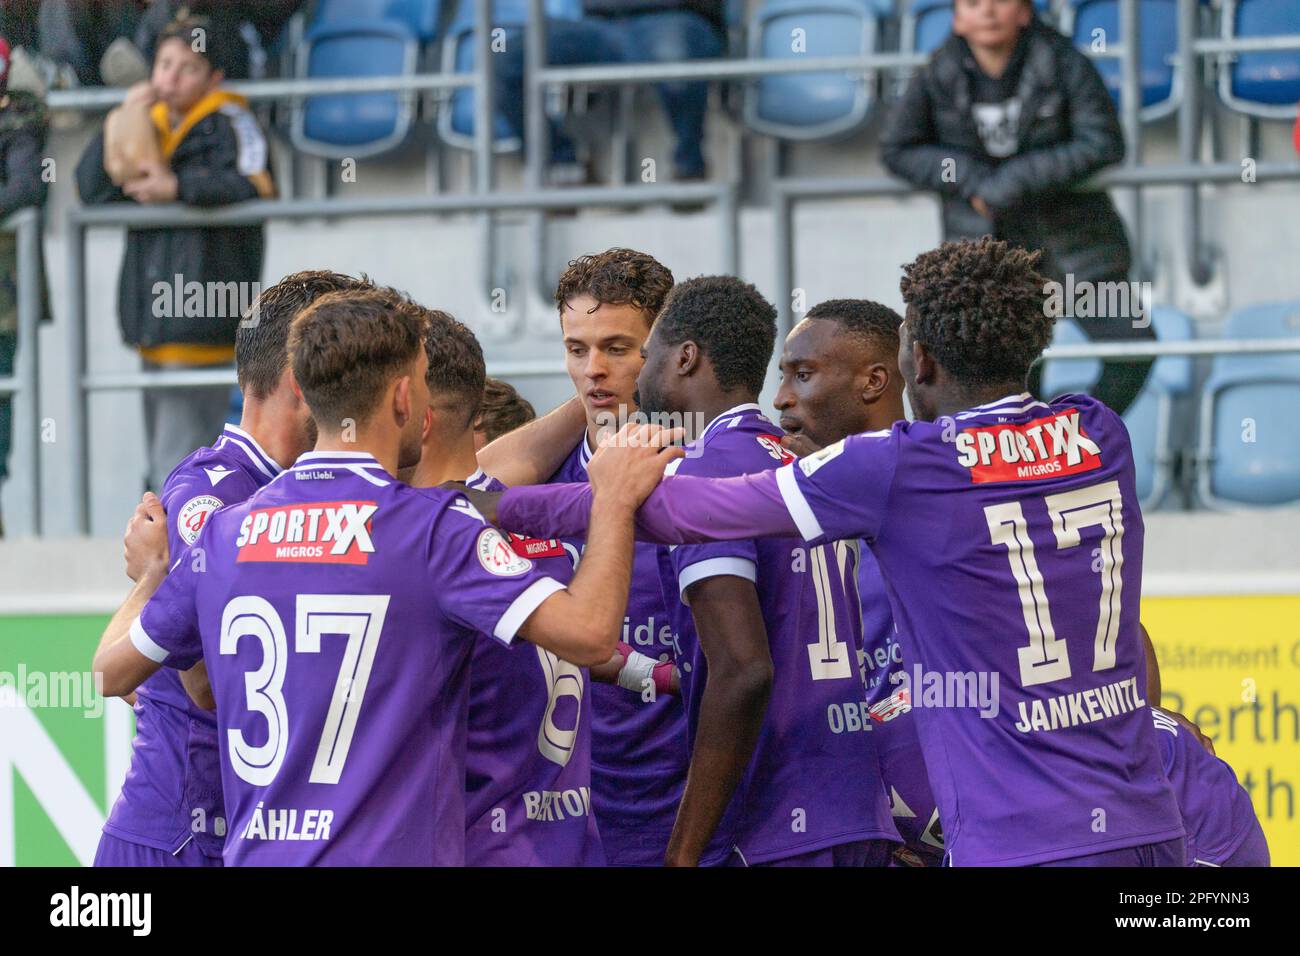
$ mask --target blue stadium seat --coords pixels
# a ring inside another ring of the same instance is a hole
[[[306,153],[332,158],[363,158],[383,153],[400,145],[410,133],[414,108],[412,94],[395,91],[311,96],[295,114],[290,138],[296,147]],[[334,20],[314,25],[305,38],[304,50],[299,59],[299,75],[312,78],[410,75],[415,72],[419,54],[419,40],[409,27],[398,20]]]
[[[473,0],[460,0],[447,31],[443,47],[443,71],[448,72],[468,73],[474,71],[474,46],[475,6]],[[460,88],[452,94],[449,106],[441,111],[438,120],[439,137],[451,145],[467,149],[473,148],[474,122],[474,90]],[[524,0],[493,0],[493,27],[523,27],[528,21],[528,3]],[[494,152],[505,153],[517,151],[522,148],[522,140],[503,118],[498,114],[494,119]],[[582,0],[545,0],[544,10],[548,18],[574,20],[582,19]]]
[[[1174,485],[1174,471],[1179,455],[1174,425],[1178,405],[1191,391],[1194,376],[1193,359],[1186,356],[1169,356],[1156,359],[1145,387],[1123,417],[1130,434],[1135,462],[1136,489],[1143,509],[1152,510],[1165,503]],[[1101,361],[1096,359],[1063,359],[1047,362],[1043,372],[1042,391],[1049,396],[1078,392],[1088,393],[1101,374]],[[1185,313],[1169,307],[1157,306],[1152,311],[1152,322],[1159,341],[1185,341],[1193,338],[1192,322]],[[1053,345],[1084,344],[1088,341],[1073,319],[1062,319],[1057,323]]]
[[[799,140],[823,139],[845,134],[861,126],[867,119],[875,99],[873,78],[839,73],[783,74],[759,79],[746,90],[744,114],[746,125],[758,132],[784,139]],[[749,27],[750,56],[757,58],[784,60],[806,57],[854,56],[876,51],[879,29],[877,8],[868,0],[767,0],[754,14]],[[793,35],[795,29],[804,31],[804,52],[794,52]]]
[[[1211,508],[1237,505],[1262,506],[1300,503],[1300,353],[1215,356],[1202,396],[1198,488],[1199,499]],[[1229,315],[1222,332],[1224,339],[1300,338],[1300,300],[1241,308]]]
[[[1224,103],[1236,111],[1267,119],[1293,120],[1300,97],[1300,49],[1235,54],[1219,71],[1219,94]],[[1225,0],[1221,17],[1223,39],[1293,34],[1300,31],[1300,0]]]
[[[1182,94],[1182,78],[1175,66],[1178,29],[1178,0],[1139,0],[1139,82],[1141,90],[1142,121],[1153,121],[1177,110]],[[1080,48],[1088,49],[1097,34],[1121,43],[1119,0],[1074,0],[1066,5],[1062,15],[1062,29]],[[1121,89],[1121,60],[1114,58],[1099,58],[1093,60],[1115,102],[1119,106]]]
[[[905,52],[929,53],[943,44],[951,33],[952,21],[952,0],[912,0],[903,19],[901,48]],[[1050,0],[1033,0],[1040,17],[1050,12]]]
[[[318,0],[312,19],[312,25],[345,21],[395,21],[403,23],[423,44],[436,39],[438,24],[442,9],[442,0]]]

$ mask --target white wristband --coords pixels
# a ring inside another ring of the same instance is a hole
[[[653,669],[660,662],[649,656],[633,651],[627,656],[623,668],[619,671],[617,681],[619,686],[637,693],[643,692],[648,682],[653,684]]]

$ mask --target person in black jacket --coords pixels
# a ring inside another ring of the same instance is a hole
[[[129,89],[126,102],[148,104],[164,159],[118,187],[105,169],[103,132],[91,142],[76,169],[81,200],[89,204],[128,201],[152,203],[179,201],[195,206],[212,207],[273,195],[267,142],[244,97],[222,90],[221,48],[228,40],[201,17],[172,23],[158,44],[151,80]],[[119,286],[119,318],[125,343],[140,350],[145,370],[233,365],[234,337],[243,311],[256,297],[263,264],[264,238],[262,226],[129,229]],[[158,490],[175,463],[219,432],[227,415],[230,387],[145,390],[145,426],[149,460],[148,487]]]
[[[914,184],[940,193],[945,240],[991,236],[1044,253],[1038,269],[1050,280],[1080,291],[1088,283],[1128,282],[1132,256],[1122,221],[1107,193],[1075,188],[1098,170],[1122,160],[1125,149],[1114,106],[1095,67],[1070,41],[1035,17],[1031,0],[954,0],[953,33],[912,80],[887,119],[881,138],[882,157],[889,170]],[[1121,414],[1130,406],[1145,382],[1152,361],[1107,362],[1091,393]],[[1122,315],[1075,317],[1081,329],[1093,340],[1155,338],[1148,321],[1134,307]],[[1031,377],[1030,389],[1037,392],[1040,365]]]
[[[10,50],[8,42],[0,36],[0,221],[23,207],[44,205],[48,188],[42,166],[46,126],[46,113],[43,105],[33,94],[7,91]],[[17,249],[15,236],[0,233],[0,377],[12,376],[17,345]],[[12,432],[12,397],[0,394],[0,486],[7,476]],[[3,521],[0,519],[0,536],[3,536]],[[40,280],[44,300],[43,275]]]

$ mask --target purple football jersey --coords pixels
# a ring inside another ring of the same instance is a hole
[[[904,647],[912,704],[952,863],[960,865],[1029,864],[1176,839],[1183,834],[1177,806],[1161,769],[1143,688],[1143,651],[1138,629],[1143,530],[1128,436],[1118,415],[1086,396],[1062,396],[1049,405],[1019,394],[933,422],[898,423],[890,431],[853,436],[777,473],[776,482],[792,518],[810,542],[859,534],[870,542],[887,585]]]
[[[878,720],[875,729],[885,787],[889,797],[891,815],[907,850],[916,864],[939,865],[945,847],[936,803],[930,786],[906,688],[906,674],[901,641],[894,623],[888,595],[877,561],[863,541],[858,576],[858,591],[862,609],[863,649],[859,656],[867,697]]]
[[[183,669],[205,658],[216,705],[227,825],[227,865],[460,865],[465,859],[465,753],[470,654],[477,634],[509,644],[534,609],[563,586],[521,555],[459,494],[438,489],[417,490],[397,481],[363,452],[311,452],[247,501],[215,512],[130,629],[136,649],[166,666]]]
[[[660,548],[660,569],[666,602],[671,601],[680,647],[679,666],[693,744],[706,682],[706,663],[685,594],[693,583],[721,575],[753,580],[763,615],[774,669],[773,686],[753,756],[702,862],[715,862],[731,842],[747,864],[770,862],[841,844],[870,839],[898,839],[890,817],[872,725],[858,665],[863,648],[857,588],[858,541],[848,541],[810,548],[797,538],[731,541]],[[783,433],[753,403],[730,409],[707,426],[685,456],[668,466],[677,474],[717,477],[770,470],[792,459],[779,442]]]
[[[505,646],[496,641],[479,640],[472,651],[466,765],[466,864],[472,866],[601,866],[604,859],[591,806],[591,683],[588,672],[535,645]],[[566,585],[571,579],[574,565],[560,542],[511,538],[515,551],[535,560],[540,570]],[[465,481],[469,487],[487,491],[505,490],[503,484],[479,472]]]
[[[1144,693],[1144,656],[1138,627],[1143,534],[1129,437],[1119,416],[1086,395],[1066,395],[1044,404],[1022,393],[933,422],[898,423],[888,431],[852,436],[777,471],[727,479],[669,478],[648,498],[638,514],[638,537],[674,544],[785,533],[794,526],[810,544],[853,537],[867,538],[879,564],[901,638],[917,728],[943,825],[949,862],[955,865],[1030,864],[1101,854],[1109,850],[1179,840],[1185,835],[1174,795],[1163,771]],[[556,530],[585,504],[581,490],[556,488],[552,497],[508,491],[497,506],[499,519],[523,530],[547,514]]]
[[[684,784],[689,757],[684,706],[678,697],[664,694],[651,701],[616,685],[597,683],[592,688],[592,800],[606,861],[613,866],[662,866]],[[636,546],[623,641],[642,654],[661,661],[675,659],[676,638],[660,587],[655,545],[639,542]],[[586,483],[591,450],[584,435],[550,483]],[[584,544],[583,537],[565,537],[564,543],[573,558],[579,557]]]
[[[1221,866],[1229,863],[1238,849],[1254,837],[1263,846],[1261,827],[1249,795],[1239,783],[1231,766],[1208,752],[1198,740],[1163,710],[1151,708],[1163,766],[1176,796],[1186,830],[1186,861],[1188,866],[1202,865]],[[1249,861],[1249,865],[1269,865],[1266,853],[1261,858]]]
[[[177,671],[162,668],[139,687],[135,706],[136,730],[131,763],[120,794],[103,830],[117,838],[168,852],[176,852],[192,836],[205,856],[220,860],[227,828],[223,812],[215,715],[196,706],[186,694]],[[170,554],[174,560],[194,542],[212,511],[246,499],[281,472],[279,467],[248,433],[229,423],[216,442],[189,455],[168,476],[160,496],[166,514]]]

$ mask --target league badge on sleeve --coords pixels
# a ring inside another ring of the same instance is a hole
[[[176,519],[178,534],[187,545],[194,545],[209,515],[216,510],[224,506],[224,502],[211,495],[199,495],[188,500],[179,511]]]

